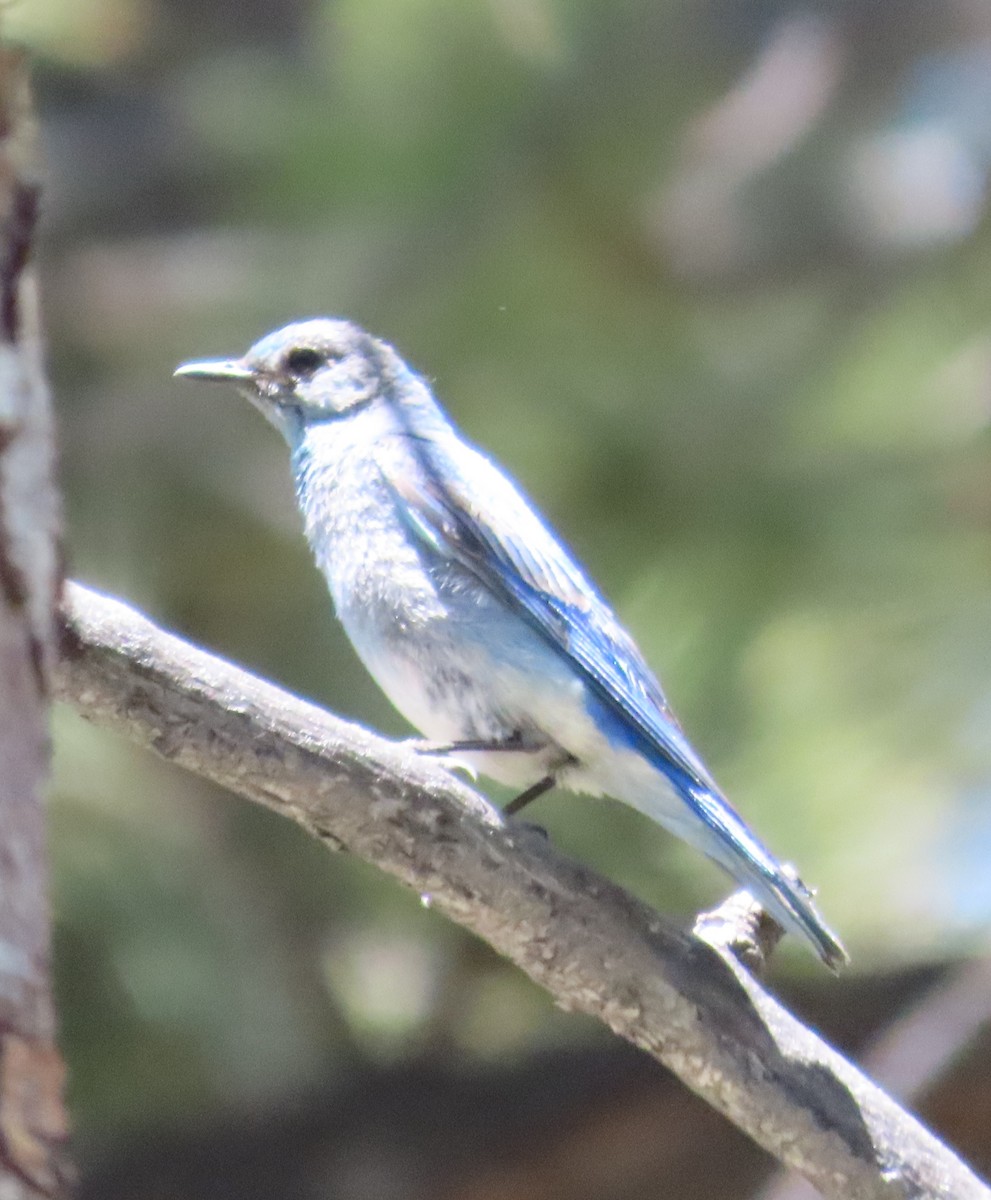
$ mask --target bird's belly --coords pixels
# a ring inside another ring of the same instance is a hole
[[[398,618],[392,609],[384,623],[376,620],[366,607],[358,620],[345,619],[349,635],[364,664],[397,709],[430,740],[443,743],[486,739],[499,743],[518,737],[535,749],[523,751],[463,751],[453,757],[474,771],[510,786],[524,787],[560,767],[570,755],[578,758],[592,752],[602,738],[587,709],[584,683],[557,654],[536,637],[523,622],[495,607],[466,621],[457,609],[418,619]]]
[[[564,789],[596,796],[606,795],[625,802],[677,831],[688,813],[667,777],[637,751],[611,740],[581,677],[523,622],[493,603],[484,616],[467,621],[458,606],[428,612],[426,605],[399,615],[391,605],[376,617],[372,606],[362,606],[360,614],[341,612],[351,640],[371,675],[396,707],[428,740],[445,743],[488,738],[497,743],[518,736],[541,748],[530,751],[461,751],[450,759],[503,784],[521,789],[552,773]]]

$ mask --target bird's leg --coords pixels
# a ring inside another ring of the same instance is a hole
[[[552,771],[527,788],[504,806],[503,811],[505,815],[514,815],[555,786],[557,782],[558,773],[567,766],[575,765],[578,760],[572,755],[565,753],[561,759],[554,767]]]
[[[503,738],[482,738],[458,740],[444,743],[425,741],[414,741],[411,746],[416,753],[434,756],[440,756],[462,752],[535,752],[546,747],[544,742],[527,742],[521,730]]]
[[[462,752],[535,752],[547,749],[547,742],[527,742],[522,731],[517,730],[507,737],[499,739],[466,739],[443,743],[420,741],[413,743],[414,752],[427,755],[440,756]],[[577,760],[569,754],[565,754],[549,773],[528,787],[504,806],[503,811],[506,815],[514,815],[555,786],[558,773],[565,767],[574,764]]]
[[[503,813],[507,815],[513,815],[519,812],[527,805],[554,787],[556,782],[556,775],[549,774],[527,788],[504,806]]]

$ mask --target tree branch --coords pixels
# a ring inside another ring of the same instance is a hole
[[[913,1100],[931,1089],[964,1051],[988,1026],[991,1016],[991,958],[985,957],[964,963],[950,978],[942,981],[880,1032],[861,1053],[872,1074],[897,1096]],[[814,1200],[815,1195],[806,1182],[787,1172],[783,1177],[771,1180],[757,1195],[756,1200]]]
[[[63,1065],[55,1043],[55,1018],[49,969],[49,922],[43,798],[49,771],[48,683],[55,656],[55,605],[59,573],[59,525],[49,393],[43,371],[38,309],[33,277],[28,269],[40,190],[35,131],[24,54],[0,46],[0,1194],[7,1200],[33,1200],[64,1195],[68,1170],[64,1149],[68,1126],[62,1102]]]
[[[503,818],[489,803],[442,768],[296,698],[157,628],[130,607],[72,583],[65,593],[64,659],[57,673],[57,693],[93,722],[119,729],[134,741],[200,775],[287,816],[332,847],[348,850],[402,880],[459,923],[477,933],[549,991],[562,1008],[590,1013],[656,1058],[781,1161],[799,1171],[827,1197],[862,1200],[889,1198],[991,1200],[991,1193],[944,1145],[766,993],[727,950],[672,926],[647,907],[589,870],[562,858],[535,832]]]

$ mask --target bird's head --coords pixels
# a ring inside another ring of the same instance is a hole
[[[305,425],[338,418],[360,410],[387,392],[402,365],[395,352],[351,322],[342,319],[318,318],[293,323],[260,339],[239,359],[189,362],[180,366],[174,374],[184,378],[234,383],[289,440]]]

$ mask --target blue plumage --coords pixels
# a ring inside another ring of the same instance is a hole
[[[289,325],[264,339],[238,361],[189,364],[178,373],[197,378],[234,379],[290,443],[297,493],[308,537],[331,590],[338,615],[363,661],[399,709],[426,735],[461,747],[457,757],[500,781],[536,790],[553,782],[572,790],[611,795],[648,814],[728,869],[786,927],[804,936],[830,966],[846,959],[842,947],[817,914],[807,889],[773,858],[723,796],[675,719],[658,682],[598,591],[513,483],[455,432],[426,385],[391,348],[346,321],[320,319]]]

